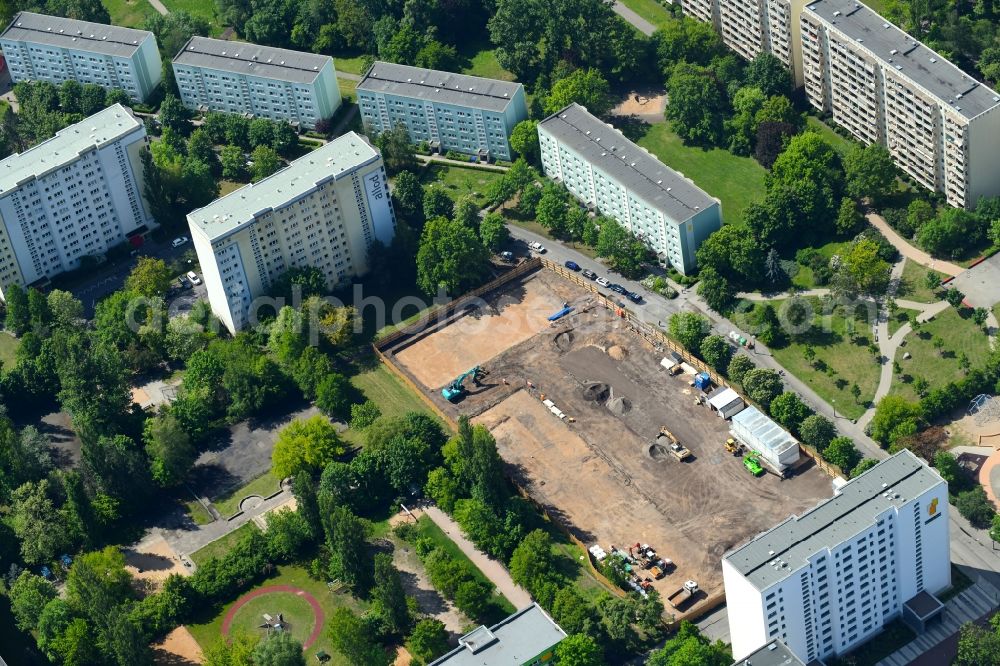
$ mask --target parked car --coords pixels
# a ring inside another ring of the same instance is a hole
[[[514,260],[514,256],[512,252],[508,251],[504,251],[499,254],[501,260],[505,262],[512,263]]]
[[[545,247],[538,242],[531,242],[528,247],[533,251],[539,254],[545,254],[547,251]]]
[[[189,280],[192,285],[198,285],[202,282],[199,276],[193,271],[189,271],[186,275],[187,279]]]
[[[589,269],[584,269],[581,273],[582,276],[588,279],[593,280],[597,279],[597,274]]]
[[[171,244],[173,248],[177,248],[189,242],[189,238],[185,236],[181,236],[171,240]]]
[[[596,282],[599,286],[604,287],[609,287],[610,283],[606,278],[602,277],[597,277]]]
[[[566,268],[567,268],[573,271],[580,271],[581,269],[579,265],[573,261],[567,260],[564,264]]]
[[[628,292],[624,295],[634,303],[638,304],[642,302],[643,300],[642,296],[635,292]]]
[[[616,283],[610,283],[608,286],[609,289],[614,292],[619,294],[624,295],[628,294],[628,291],[622,286]]]

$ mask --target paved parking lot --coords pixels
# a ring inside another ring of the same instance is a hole
[[[965,301],[975,307],[991,308],[995,303],[1000,302],[1000,291],[997,287],[1000,283],[1000,253],[959,274],[950,284],[958,289],[966,295]]]

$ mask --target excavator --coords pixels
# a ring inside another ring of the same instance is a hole
[[[467,392],[464,386],[465,381],[471,377],[474,383],[478,385],[479,379],[483,377],[486,373],[478,365],[458,377],[442,390],[442,397],[451,402],[455,402]]]

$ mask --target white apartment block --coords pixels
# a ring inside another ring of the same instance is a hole
[[[618,221],[683,274],[689,274],[696,269],[695,253],[702,241],[722,226],[721,204],[681,174],[668,168],[652,155],[591,114],[575,102],[540,122],[538,128],[543,168],[547,176],[562,184],[579,200]]]
[[[331,118],[339,107],[341,100],[333,59],[328,56],[258,45],[246,42],[230,41],[193,36],[171,62],[182,101],[189,108],[200,111],[219,111],[287,121],[303,128],[313,129],[318,121]]]
[[[880,632],[885,624],[918,608],[940,606],[933,595],[951,586],[947,484],[937,472],[904,449],[841,487],[834,496],[799,516],[793,516],[725,555],[722,564],[734,657],[739,661],[774,639],[780,639],[804,663],[842,655]]]
[[[799,17],[806,0],[682,0],[681,5],[685,15],[710,24],[719,32],[724,44],[747,60],[751,60],[762,53],[771,53],[791,69],[796,86],[801,85],[802,81],[799,41]]]
[[[925,187],[944,193],[949,204],[958,207],[974,207],[980,197],[1000,195],[1000,96],[944,58],[864,6],[850,0],[821,0],[809,4],[801,14],[801,41],[805,90],[810,103],[817,108],[831,113],[835,121],[865,143],[879,143],[887,147],[899,167]]]
[[[389,63],[378,61],[371,66],[357,86],[358,101],[364,122],[378,132],[390,130],[400,124],[405,126],[413,143],[426,142],[439,152],[454,151],[477,156],[482,160],[497,159],[509,161],[514,158],[509,143],[510,134],[517,123],[529,118],[522,84]]]
[[[54,137],[21,154],[13,154],[0,163],[0,292],[12,284],[24,286],[36,284],[63,272],[77,268],[82,257],[102,254],[112,247],[144,233],[155,225],[142,198],[142,172],[140,152],[148,146],[144,124],[123,107],[117,104],[58,132]]]
[[[252,300],[267,293],[274,280],[290,268],[313,266],[322,270],[330,287],[367,272],[369,248],[376,239],[388,245],[394,236],[395,223],[381,154],[363,137],[351,131],[291,163],[288,167],[261,181],[236,190],[187,216],[213,311],[231,332],[236,332],[253,320]]]
[[[108,90],[118,88],[126,91],[134,100],[145,101],[159,85],[161,78],[161,60],[155,38],[151,32],[20,11],[0,36],[0,45],[14,81],[47,81],[57,85],[69,80],[98,85]]]

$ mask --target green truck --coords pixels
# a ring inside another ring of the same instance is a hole
[[[754,451],[744,456],[743,461],[744,467],[755,477],[761,476],[765,471],[759,460],[760,452]]]

